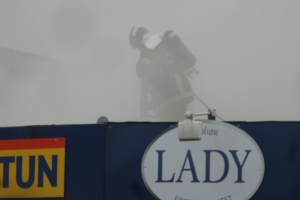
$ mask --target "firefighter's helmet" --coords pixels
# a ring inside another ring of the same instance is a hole
[[[149,32],[149,30],[143,27],[133,27],[130,32],[129,39],[130,44],[133,49],[136,48],[138,48],[141,44],[143,36],[148,32]]]

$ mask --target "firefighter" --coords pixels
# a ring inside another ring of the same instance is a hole
[[[195,56],[191,53],[183,43],[180,38],[175,32],[171,30],[164,33],[159,33],[151,34],[145,27],[135,27],[131,29],[129,39],[131,47],[140,51],[140,56],[136,66],[136,71],[137,75],[141,81],[140,114],[140,118],[147,118],[147,111],[155,111],[151,113],[156,113],[156,117],[161,121],[181,121],[185,119],[185,113],[187,109],[187,104],[194,100],[192,89],[188,77],[193,71],[196,60]]]

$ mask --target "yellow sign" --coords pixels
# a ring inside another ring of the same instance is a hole
[[[23,198],[64,197],[64,183],[65,161],[65,138],[49,138],[47,139],[35,139],[13,140],[4,140],[0,141],[0,198]]]

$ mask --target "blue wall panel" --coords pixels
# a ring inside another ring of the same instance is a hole
[[[32,126],[24,127],[0,128],[0,140],[9,139],[47,138],[64,137],[66,138],[65,187],[65,197],[58,199],[71,200],[79,200],[83,199],[104,200],[104,194],[105,146],[105,133],[106,125],[63,125],[61,126],[40,126],[30,127]],[[58,198],[46,198],[49,200],[53,200]]]
[[[144,152],[152,140],[161,132],[169,128],[173,124],[167,123],[125,123],[123,124],[110,124],[110,127],[107,132],[107,160],[106,164],[107,168],[106,173],[106,190],[105,199],[110,200],[122,199],[139,200],[153,200],[153,197],[149,193],[144,184],[141,172],[141,164]]]
[[[246,132],[255,140],[260,147],[264,156],[265,162],[265,175],[261,186],[253,197],[252,200],[269,199],[277,200],[281,199],[296,200],[300,199],[300,148],[300,122],[248,122],[246,123],[231,123],[238,126]]]
[[[38,126],[0,128],[0,140],[9,139],[45,138],[62,137],[66,137],[66,159],[65,182],[65,197],[60,199],[73,200],[89,199],[98,200],[114,200],[119,199],[142,200],[150,200],[154,199],[145,186],[143,182],[141,170],[141,164],[143,155],[150,142],[159,134],[172,126],[176,126],[176,123],[108,123],[110,124],[84,125]],[[300,122],[232,122],[231,124],[237,126],[249,134],[257,143],[260,147],[263,153],[265,161],[265,176],[260,188],[252,198],[252,200],[278,199],[300,200]],[[53,200],[56,198],[47,198]]]
[[[249,134],[257,142],[261,149],[265,160],[265,175],[261,186],[251,200],[264,200],[268,199],[279,200],[285,199],[292,200],[300,200],[300,137],[300,122],[293,123],[283,122],[237,122],[232,124],[237,126]],[[120,199],[141,200],[154,199],[148,191],[143,183],[141,169],[142,157],[147,147],[154,138],[160,133],[175,123],[136,123],[134,124],[111,124],[107,134],[108,138],[107,155],[106,192],[105,199],[110,200]]]

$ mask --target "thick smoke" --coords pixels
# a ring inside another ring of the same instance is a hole
[[[134,26],[144,26],[155,32],[174,30],[182,39],[197,59],[196,67],[201,73],[190,80],[194,91],[202,100],[226,120],[243,121],[280,120],[300,120],[299,110],[299,64],[300,26],[298,22],[300,4],[295,0],[281,2],[268,0],[260,1],[232,1],[222,2],[193,0],[189,1],[155,0],[146,2],[137,0],[121,1],[117,0],[105,1],[17,1],[0,1],[0,81],[0,126],[13,126],[43,124],[77,124],[96,123],[99,116],[105,116],[111,121],[131,121],[139,119],[140,82],[134,70],[139,53],[131,49],[128,39],[130,29]],[[187,107],[194,112],[206,112],[206,107],[200,102],[196,100]]]

